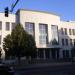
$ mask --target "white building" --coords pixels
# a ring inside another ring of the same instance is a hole
[[[12,27],[13,29],[16,22],[16,18],[15,14],[9,14],[9,17],[5,17],[5,13],[0,13],[0,46],[2,50],[2,58],[6,57],[5,56],[5,53],[3,49],[3,39],[6,35],[11,33]]]
[[[19,10],[15,13],[17,14],[9,14],[9,16],[7,17],[5,17],[4,13],[0,13],[0,44],[2,45],[0,45],[2,49],[3,56],[2,57],[4,56],[4,52],[2,47],[3,43],[3,39],[6,35],[11,33],[12,27],[14,28],[16,22],[17,23],[21,23],[26,31],[30,34],[34,36],[32,37],[35,37],[35,39],[37,50],[37,56],[38,54],[37,58],[46,59],[56,59],[68,57],[71,57],[71,48],[75,45],[74,41],[75,43],[75,22],[65,22],[60,20],[60,16],[57,15],[52,13],[38,11],[30,10],[26,10],[20,9],[22,10]]]

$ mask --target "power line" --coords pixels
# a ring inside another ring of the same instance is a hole
[[[18,0],[13,4],[12,4],[10,12],[13,12],[13,10],[19,1],[20,0]]]

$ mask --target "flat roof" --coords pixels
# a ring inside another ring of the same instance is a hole
[[[60,16],[56,14],[51,12],[42,11],[38,10],[26,9],[17,9],[19,10],[15,13],[17,14],[18,12],[22,10],[23,11],[27,11],[38,12],[42,13],[51,14],[56,16]]]

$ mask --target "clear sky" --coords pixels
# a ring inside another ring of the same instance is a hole
[[[51,12],[55,13],[60,16],[62,20],[73,20],[74,22],[75,18],[75,0],[20,0],[16,7],[15,8],[13,13],[14,13],[19,9],[26,9],[39,10],[44,11]],[[4,8],[8,6],[9,8],[10,10],[11,8],[12,3],[13,3],[17,2],[15,1],[17,0],[0,0],[0,12],[4,12]]]

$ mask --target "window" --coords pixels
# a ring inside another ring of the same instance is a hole
[[[67,28],[64,28],[65,35],[67,35]]]
[[[40,44],[48,44],[48,31],[47,24],[39,24],[39,34],[40,32],[39,40]]]
[[[27,32],[33,36],[35,35],[34,23],[29,22],[25,22],[25,29]]]
[[[58,40],[58,26],[54,25],[51,25],[52,38],[52,45],[58,45],[59,41]]]
[[[65,43],[67,47],[68,45],[68,39],[65,39]]]
[[[65,58],[65,50],[63,50],[63,58]]]
[[[74,40],[74,47],[75,45],[75,38]]]
[[[64,33],[63,28],[61,28],[61,33],[63,36]]]
[[[46,36],[44,35],[40,35],[39,38],[40,44],[46,44]]]
[[[12,29],[11,27],[12,31],[15,27],[17,25],[14,23],[12,23]]]
[[[63,50],[63,58],[68,58],[69,56],[69,50]]]
[[[40,34],[46,34],[47,32],[47,24],[39,24],[39,28]]]
[[[64,47],[64,39],[62,39],[62,44]]]
[[[75,28],[74,30],[74,36],[75,34]]]
[[[72,29],[72,32],[74,36],[74,29]]]
[[[71,29],[69,29],[69,35],[72,35]]]
[[[10,29],[10,23],[8,22],[6,22],[6,30],[9,31]]]
[[[69,50],[66,50],[66,57],[69,57]]]
[[[1,43],[1,34],[0,36],[0,45]]]
[[[2,30],[2,22],[0,20],[0,30]]]
[[[70,40],[70,45],[72,46],[73,45],[72,40],[71,38]]]
[[[40,49],[39,48],[38,53],[39,58],[43,58],[43,51],[44,50]]]

